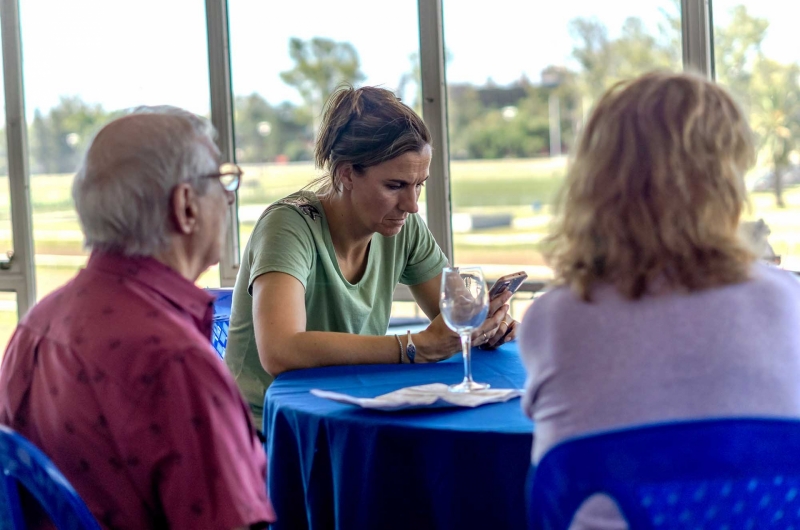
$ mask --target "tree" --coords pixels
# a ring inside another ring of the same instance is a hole
[[[667,7],[658,7],[662,17],[657,25],[659,33],[659,41],[666,52],[670,57],[669,61],[676,69],[682,67],[682,9],[681,0],[671,0]]]
[[[751,106],[752,112],[750,122],[758,142],[759,151],[769,162],[774,176],[773,187],[777,205],[780,209],[785,207],[783,196],[783,175],[789,164],[790,154],[800,148],[800,84],[797,80],[800,76],[800,66],[796,64],[783,64],[767,58],[760,58],[754,67],[754,72],[751,84]]]
[[[470,128],[471,124],[477,122],[486,111],[479,97],[478,88],[470,84],[448,84],[448,124],[450,156],[456,159],[466,159],[476,157],[475,153],[471,151]]]
[[[287,102],[281,104],[276,107],[271,106],[261,95],[255,93],[247,96],[237,96],[235,102],[235,140],[237,161],[241,163],[262,163],[280,159],[291,160],[310,160],[312,156],[313,135],[306,116],[299,116],[300,112],[295,106]]]
[[[752,16],[742,4],[731,9],[731,19],[729,25],[715,28],[715,68],[718,81],[729,89],[745,110],[754,133],[759,155],[771,167],[773,188],[778,208],[785,207],[783,196],[783,176],[789,164],[790,155],[800,147],[800,67],[797,63],[784,64],[766,57],[761,47],[770,24],[765,18]]]
[[[744,5],[739,5],[732,8],[731,21],[726,27],[715,27],[715,69],[716,79],[733,93],[737,100],[749,111],[751,91],[755,66],[764,56],[761,47],[769,25],[768,20],[751,16]]]
[[[560,138],[562,146],[568,149],[577,136],[583,116],[582,97],[578,76],[571,70],[563,66],[550,65],[541,72],[542,85],[541,89],[547,91],[548,105],[550,98],[555,98],[558,106],[560,118],[559,128],[561,133]],[[547,139],[549,146],[550,138]]]
[[[420,59],[419,52],[414,52],[409,55],[410,70],[402,74],[395,93],[400,98],[418,114],[422,115],[422,95]]]
[[[115,116],[105,112],[101,106],[86,103],[76,96],[71,97],[62,97],[58,105],[52,108],[45,117],[37,108],[31,128],[31,152],[33,160],[32,173],[71,173],[76,170],[92,136],[100,127]]]
[[[487,109],[478,119],[471,122],[464,131],[465,146],[470,158],[530,157],[539,155],[547,148],[549,131],[547,100],[532,95],[520,100],[517,106],[498,109]]]
[[[402,74],[395,93],[400,98],[418,114],[422,115],[422,95],[421,72],[420,56],[418,50],[408,55],[410,66],[409,71]],[[445,48],[445,69],[450,63],[453,57],[451,51]]]
[[[678,69],[680,65],[679,58],[675,50],[676,37],[674,23],[670,21],[668,12],[663,11],[668,22],[661,25],[659,37],[652,35],[639,17],[630,17],[624,21],[620,36],[616,39],[610,39],[606,26],[596,18],[576,18],[569,23],[569,30],[576,43],[572,53],[579,66],[580,82],[581,89],[587,99],[586,110],[612,85],[619,81],[632,78],[654,69]]]
[[[590,103],[596,101],[609,85],[612,74],[613,53],[606,26],[595,18],[581,18],[573,19],[569,24],[569,31],[576,43],[572,53],[580,68],[582,92],[588,97]]]
[[[30,128],[30,147],[32,163],[31,173],[50,173],[57,172],[57,158],[55,142],[58,140],[53,138],[41,110],[37,108],[34,112],[34,118]]]
[[[729,90],[743,107],[755,134],[759,156],[771,166],[776,202],[779,207],[783,206],[783,175],[789,163],[789,156],[800,149],[800,67],[795,63],[783,64],[766,57],[761,47],[770,23],[765,19],[752,16],[742,4],[731,9],[730,23],[714,28],[715,44],[715,67],[717,80]],[[662,9],[663,20],[659,25],[659,35],[651,35],[639,18],[627,18],[617,39],[610,38],[606,27],[595,18],[576,18],[570,24],[570,31],[575,41],[573,56],[579,66],[579,89],[588,104],[593,103],[610,85],[619,80],[634,77],[651,69],[660,68],[680,69],[680,29],[681,25],[679,1],[672,0],[670,9]]]
[[[354,47],[349,42],[339,42],[326,38],[316,37],[306,41],[292,37],[289,43],[289,54],[295,64],[293,68],[280,74],[282,80],[299,91],[310,113],[315,132],[317,132],[323,106],[338,85],[345,83],[355,85],[366,78],[361,70],[358,54]]]

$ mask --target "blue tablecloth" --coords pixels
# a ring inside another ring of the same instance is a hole
[[[456,408],[394,412],[371,411],[313,396],[308,391],[314,387],[363,397],[372,397],[408,386],[437,382],[456,383],[463,378],[463,361],[459,355],[438,364],[341,366],[288,372],[277,377],[266,394],[265,409],[266,450],[269,456],[269,492],[279,518],[275,529],[447,529],[451,528],[516,529],[525,527],[524,484],[530,461],[533,424],[521,411],[519,399],[472,409]],[[473,372],[475,380],[490,383],[496,388],[521,388],[526,377],[513,342],[495,351],[473,350]]]

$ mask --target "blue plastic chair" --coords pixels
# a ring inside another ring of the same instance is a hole
[[[689,529],[708,528],[733,530],[755,528],[800,529],[800,421],[746,418],[697,421],[646,426],[582,437],[563,442],[546,453],[537,467],[532,467],[528,476],[529,528],[537,530],[567,529],[576,511],[587,498],[597,493],[606,494],[615,500],[631,529]]]
[[[224,357],[227,343],[233,291],[233,288],[207,288],[206,291],[216,297],[214,305],[214,314],[212,322],[212,334],[211,339],[212,345],[222,359]]]
[[[44,453],[23,437],[8,427],[0,425],[0,466],[2,466],[2,484],[0,484],[0,529],[26,530],[27,527],[24,520],[18,485],[20,485],[35,498],[59,530],[100,530],[99,525],[77,493]]]

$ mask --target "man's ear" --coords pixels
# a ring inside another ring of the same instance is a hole
[[[173,190],[170,201],[170,216],[174,221],[176,230],[181,234],[187,235],[193,233],[198,225],[199,217],[199,210],[198,197],[193,187],[188,183],[180,183]]]
[[[339,181],[343,188],[348,190],[352,190],[353,186],[353,174],[354,172],[352,164],[344,164],[338,169]]]

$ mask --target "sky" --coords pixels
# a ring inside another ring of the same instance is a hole
[[[207,115],[209,108],[205,2],[201,0],[21,0],[24,75],[27,113],[30,118],[36,108],[45,112],[65,96],[77,96],[110,110],[145,104],[174,104]],[[395,89],[402,75],[412,69],[409,55],[418,50],[417,0],[229,0],[232,72],[235,95],[258,92],[273,104],[286,100],[299,102],[298,93],[281,81],[279,73],[293,67],[287,51],[289,39],[322,36],[352,43],[358,51],[367,83]],[[551,64],[569,64],[572,40],[567,29],[569,21],[578,16],[595,17],[607,25],[613,37],[627,16],[639,16],[654,33],[665,9],[672,9],[672,0],[564,0],[553,2],[538,0],[443,0],[445,43],[452,57],[447,70],[448,81],[482,84],[490,78],[497,84],[509,84],[524,75],[537,82],[542,69]],[[716,20],[723,21],[730,6],[744,2],[752,13],[768,18],[771,24],[765,50],[779,60],[800,61],[800,50],[794,39],[800,7],[799,0],[714,0]]]

